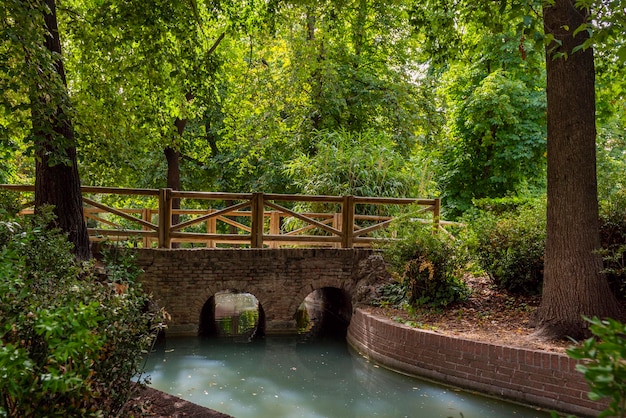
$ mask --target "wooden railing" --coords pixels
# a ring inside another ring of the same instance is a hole
[[[136,246],[170,248],[174,242],[211,247],[233,245],[255,248],[293,246],[353,248],[370,246],[373,242],[388,238],[372,236],[372,233],[388,227],[394,218],[390,215],[364,214],[366,208],[371,212],[380,212],[391,207],[418,205],[425,218],[414,221],[432,223],[433,231],[439,231],[446,222],[440,220],[440,199],[387,198],[379,197],[293,195],[282,194],[178,191],[170,189],[137,189],[83,186],[82,190],[85,216],[91,241],[132,241]],[[112,200],[113,195],[120,201],[130,198],[135,205],[142,200],[141,207],[120,209],[104,203]],[[23,193],[25,197],[34,192],[34,186],[14,185],[0,185],[0,188]],[[195,202],[195,208],[172,209],[175,199],[184,202]],[[324,209],[316,212],[297,211],[297,207],[302,204]],[[24,207],[23,214],[32,213],[32,199]],[[173,221],[178,218],[179,222],[173,225]]]

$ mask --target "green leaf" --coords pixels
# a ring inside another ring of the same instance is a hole
[[[626,45],[622,45],[617,51],[616,54],[622,64],[626,63]]]
[[[579,33],[586,30],[589,31],[591,30],[591,27],[589,23],[584,23],[582,24],[576,28],[572,34],[574,37]]]

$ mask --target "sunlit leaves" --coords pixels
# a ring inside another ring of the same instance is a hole
[[[356,134],[345,131],[321,131],[316,134],[317,153],[313,156],[301,154],[287,165],[287,172],[294,182],[299,185],[302,191],[308,194],[333,195],[345,195],[403,197],[413,196],[422,181],[427,185],[428,178],[417,178],[416,174],[420,172],[420,160],[408,161],[398,152],[398,148],[389,135],[368,131]]]
[[[576,0],[574,3],[576,7],[589,13],[589,19],[574,31],[574,36],[581,31],[587,31],[589,36],[579,48],[583,50],[592,46],[596,49],[612,55],[622,63],[626,62],[626,38],[624,34],[626,30],[626,1],[622,0],[600,1],[602,0]]]
[[[513,74],[503,71],[496,71],[481,79],[473,79],[470,72],[451,79],[447,92],[450,114],[449,125],[451,140],[445,147],[442,175],[445,186],[448,207],[463,211],[469,208],[473,199],[484,197],[500,197],[516,192],[534,182],[541,184],[544,175],[545,159],[545,99],[539,87],[515,79]]]

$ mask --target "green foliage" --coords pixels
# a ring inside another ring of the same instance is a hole
[[[545,170],[545,97],[539,86],[522,79],[516,79],[511,72],[496,70],[483,78],[478,70],[460,71],[455,73],[447,88],[447,100],[449,108],[449,119],[450,141],[444,144],[441,171],[444,203],[448,212],[457,215],[471,208],[473,199],[489,197],[502,197],[522,190],[530,184],[541,185]]]
[[[577,370],[583,373],[590,387],[588,398],[595,401],[607,398],[610,400],[609,407],[599,414],[598,417],[626,417],[626,325],[613,319],[601,320],[595,317],[587,320],[591,323],[589,327],[594,336],[584,341],[579,345],[567,350],[568,355],[573,359],[582,360],[577,366]]]
[[[626,160],[625,156],[626,148],[626,131],[624,128],[626,125],[626,106],[622,105],[622,109],[618,106],[612,106],[604,111],[611,114],[610,119],[602,124],[598,129],[597,146],[598,196],[601,202],[613,199],[615,194],[626,188]],[[624,93],[611,91],[605,93],[613,97],[618,97],[622,94],[626,94],[626,84],[624,87]],[[613,100],[611,100],[604,103],[613,103]]]
[[[497,67],[503,57],[495,58],[501,54],[502,44],[506,42],[516,42],[521,60],[532,59],[543,53],[541,41],[543,37],[542,19],[536,14],[541,8],[541,2],[536,0],[523,2],[499,2],[463,0],[454,1],[446,0],[427,0],[420,2],[414,2],[410,10],[411,23],[422,38],[424,51],[434,62],[436,66],[444,65],[452,61],[481,59],[494,62]],[[498,40],[499,44],[490,43],[489,38]]]
[[[523,196],[511,196],[496,198],[487,198],[474,200],[474,205],[477,210],[491,213],[497,216],[509,214],[516,211],[521,208],[529,206],[536,206],[538,202],[538,198],[530,195],[525,195]]]
[[[0,283],[0,376],[0,415],[12,417],[65,416],[108,416],[117,415],[128,398],[132,387],[131,379],[140,373],[140,355],[151,343],[153,336],[151,324],[155,316],[146,310],[147,299],[134,281],[137,270],[131,270],[124,276],[116,261],[105,269],[116,271],[114,283],[105,275],[99,274],[94,265],[77,263],[71,252],[71,246],[60,232],[46,230],[47,219],[39,219],[22,224],[9,220],[0,221],[0,275],[4,278]],[[128,265],[128,261],[123,261],[120,265]]]
[[[287,171],[293,182],[306,194],[402,197],[410,196],[419,185],[421,179],[415,179],[415,172],[422,172],[418,161],[406,161],[399,152],[397,146],[387,134],[370,131],[355,133],[343,130],[331,132],[327,131],[317,132],[315,139],[317,151],[313,156],[302,154],[288,164]]]
[[[458,216],[470,208],[474,199],[500,197],[534,188],[542,189],[545,185],[545,89],[543,69],[544,61],[542,22],[536,11],[541,9],[541,3],[536,1],[520,3],[502,2],[477,2],[438,0],[415,3],[410,10],[411,22],[422,41],[420,51],[426,55],[429,63],[427,77],[434,79],[440,111],[445,119],[434,154],[438,156],[437,176],[447,218]]]
[[[408,52],[416,47],[406,22],[406,4],[366,1],[297,3],[228,1],[215,3],[182,4],[157,2],[146,8],[144,2],[111,0],[105,8],[98,2],[70,1],[59,12],[60,28],[64,35],[65,61],[76,111],[75,128],[80,145],[81,177],[86,184],[160,188],[165,182],[164,145],[181,153],[181,180],[183,189],[242,191],[299,192],[284,173],[284,164],[302,153],[312,155],[316,152],[316,130],[360,132],[370,130],[387,134],[404,155],[409,155],[418,135],[426,135],[437,108],[431,101],[432,89],[416,89],[413,81],[416,65]],[[174,126],[175,120],[187,122],[181,135]]]
[[[610,54],[612,60],[621,65],[626,61],[626,45],[624,45],[624,30],[626,27],[626,18],[623,13],[626,3],[624,0],[617,0],[610,2],[591,0],[577,0],[575,3],[576,7],[592,15],[584,23],[574,30],[574,36],[579,32],[588,32],[590,37],[579,47],[574,49],[573,53],[579,50],[585,50],[592,47],[604,54],[606,53]]]
[[[512,292],[536,294],[540,292],[543,279],[543,260],[545,245],[545,205],[542,200],[535,200],[518,206],[519,198],[486,200],[480,202],[483,208],[467,215],[465,219],[469,227],[462,238],[470,253],[483,270],[487,272],[497,285]]]
[[[0,219],[8,217],[12,217],[16,215],[20,212],[21,208],[20,193],[4,190],[0,190]]]
[[[51,50],[52,28],[48,28],[44,19],[53,13],[48,3],[39,1],[33,2],[5,1],[0,4],[0,36],[3,41],[0,47],[0,111],[0,152],[5,154],[8,149],[16,149],[20,140],[28,143],[28,152],[42,152],[50,165],[67,164],[71,159],[67,149],[75,145],[72,136],[61,132],[74,113],[65,80],[61,58],[58,53]]]
[[[626,190],[620,189],[612,194],[608,199],[601,202],[600,207],[600,235],[602,248],[599,252],[603,255],[605,273],[613,291],[619,298],[626,299]]]
[[[453,241],[442,234],[433,234],[432,227],[409,219],[406,219],[397,226],[401,236],[399,240],[389,242],[384,248],[385,257],[392,267],[397,278],[397,283],[390,284],[382,288],[383,297],[381,304],[389,303],[397,305],[402,299],[411,305],[433,307],[444,307],[452,303],[460,301],[470,295],[467,287],[461,278],[464,259]]]
[[[626,243],[618,246],[612,246],[609,248],[603,248],[599,251],[603,258],[604,266],[603,274],[605,273],[613,292],[619,299],[626,299]]]
[[[375,304],[383,307],[390,306],[397,308],[401,308],[406,303],[407,299],[408,288],[406,283],[398,281],[394,281],[392,282],[386,283],[379,288],[380,298],[374,302]]]

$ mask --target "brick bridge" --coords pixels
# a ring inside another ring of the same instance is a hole
[[[307,296],[316,291],[325,291],[333,296],[333,308],[349,323],[353,308],[373,295],[373,285],[388,276],[381,255],[370,249],[197,249],[137,249],[137,262],[144,271],[140,279],[145,290],[153,296],[157,304],[168,312],[171,317],[166,334],[171,336],[196,335],[201,331],[207,304],[217,292],[226,291],[246,292],[255,296],[259,302],[259,327],[267,334],[293,334],[297,332],[295,316],[298,308]]]

